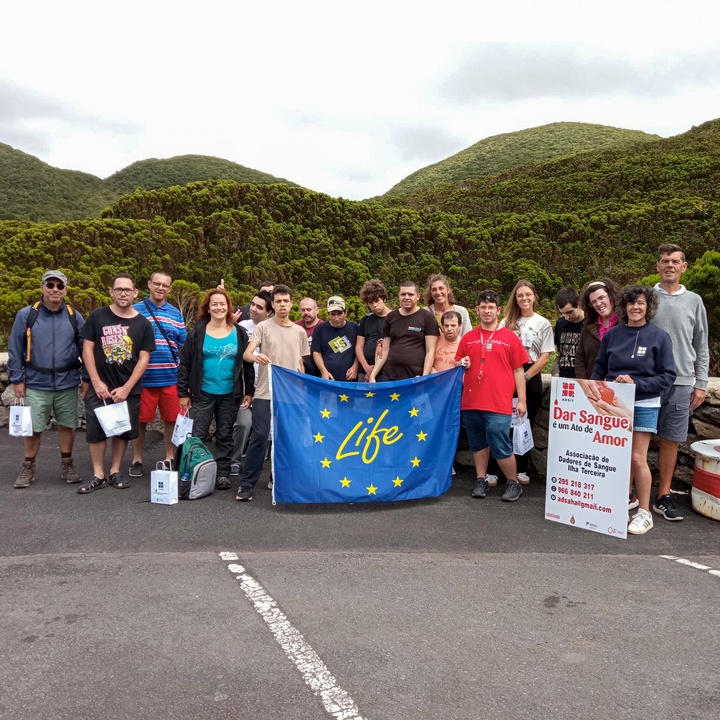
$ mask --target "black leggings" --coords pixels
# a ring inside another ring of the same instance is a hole
[[[537,374],[530,379],[526,384],[526,395],[527,413],[531,428],[534,427],[536,417],[542,402],[543,389],[541,374]],[[521,456],[516,455],[517,467],[517,472],[526,472],[528,467],[531,450],[527,453]]]

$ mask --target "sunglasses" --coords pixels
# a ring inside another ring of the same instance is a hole
[[[54,282],[52,281],[47,281],[45,284],[46,287],[51,290],[56,289],[61,290],[65,289],[65,284],[61,281]]]

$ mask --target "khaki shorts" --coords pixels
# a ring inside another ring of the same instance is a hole
[[[76,429],[78,425],[78,386],[63,390],[55,391],[47,391],[27,389],[25,401],[31,408],[32,421],[34,433],[41,433],[46,429],[52,413],[55,418],[57,425]]]

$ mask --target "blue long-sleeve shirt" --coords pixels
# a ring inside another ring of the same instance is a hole
[[[633,380],[636,388],[635,397],[636,402],[642,400],[658,397],[673,385],[676,375],[671,338],[667,332],[650,323],[637,327],[633,327],[623,324],[613,327],[604,335],[591,377],[591,379],[613,381],[620,375],[628,374]]]

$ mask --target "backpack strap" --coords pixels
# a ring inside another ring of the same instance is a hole
[[[170,342],[168,337],[162,325],[156,316],[146,298],[143,302],[154,320],[156,325],[166,342],[173,358],[175,364],[179,366],[179,359],[177,354],[175,350]]]
[[[34,367],[31,362],[32,340],[32,328],[38,317],[41,304],[41,301],[38,301],[31,306],[26,323],[26,342],[25,365],[32,367],[36,370],[49,372],[49,373],[66,371],[72,369],[78,369],[80,366],[79,362],[67,368],[63,368],[55,371],[47,369]],[[68,313],[68,317],[74,333],[74,341],[79,350],[79,332],[76,313],[73,307],[69,303],[65,302],[65,306]]]

